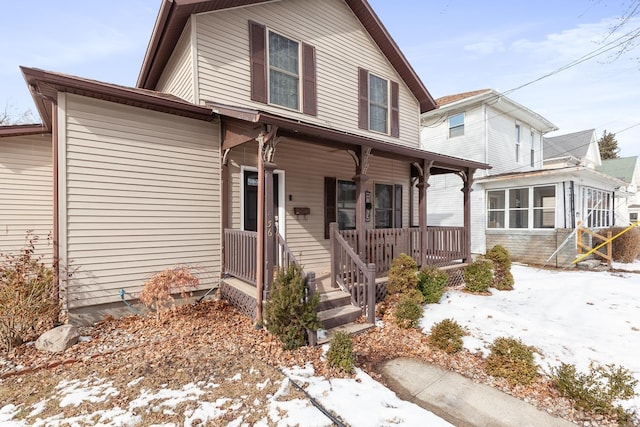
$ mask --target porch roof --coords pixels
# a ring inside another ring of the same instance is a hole
[[[388,142],[324,127],[257,110],[248,109],[211,102],[206,102],[207,106],[220,116],[263,125],[273,125],[279,128],[277,135],[305,140],[324,145],[346,149],[354,149],[359,147],[370,148],[376,156],[413,161],[425,160],[434,162],[431,171],[432,175],[449,173],[466,169],[491,169],[489,165],[482,163],[427,151],[419,148],[414,148]]]
[[[478,184],[501,182],[511,182],[517,179],[533,179],[542,177],[546,177],[562,179],[564,177],[572,175],[583,176],[589,176],[602,182],[607,182],[615,186],[624,186],[625,182],[619,179],[585,166],[577,166],[573,167],[568,167],[548,169],[544,169],[532,171],[514,173],[510,172],[478,178],[474,181]]]
[[[0,126],[0,138],[5,137],[25,136],[30,135],[35,135],[51,133],[45,128],[44,124],[21,124],[19,125],[10,125]]]
[[[187,22],[192,14],[196,14],[257,4],[268,2],[273,0],[163,0],[153,30],[145,55],[137,83],[138,88],[154,89],[178,41]],[[366,0],[345,0],[345,2],[370,36],[405,82],[419,103],[421,112],[431,111],[437,107],[435,101],[421,80],[378,17]]]

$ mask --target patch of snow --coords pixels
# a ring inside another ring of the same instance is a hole
[[[620,270],[631,271],[640,271],[640,260],[637,260],[632,263],[627,263],[613,262],[612,264],[612,268]]]
[[[120,392],[114,387],[112,382],[106,382],[102,379],[90,377],[85,380],[61,381],[55,388],[58,394],[62,396],[58,405],[62,408],[70,405],[77,406],[86,401],[93,403],[104,402],[108,397],[117,396]]]

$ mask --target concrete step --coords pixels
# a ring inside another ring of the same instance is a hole
[[[318,312],[318,316],[323,328],[327,330],[342,325],[353,322],[362,315],[361,309],[350,304],[348,305],[342,306]]]
[[[351,303],[351,298],[350,294],[345,292],[341,290],[332,290],[334,291],[325,292],[320,294],[320,303],[318,307],[318,312],[352,304]]]
[[[344,332],[350,335],[354,335],[365,331],[374,327],[376,325],[369,323],[352,323],[341,325],[328,330],[325,330],[322,335],[318,337],[318,345],[321,345],[330,342],[331,339],[336,332]]]

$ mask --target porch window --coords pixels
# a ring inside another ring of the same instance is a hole
[[[339,229],[356,229],[356,184],[352,181],[345,181],[337,180],[337,220]]]
[[[380,184],[375,184],[375,202],[374,204],[375,210],[374,214],[375,218],[375,228],[402,228],[402,185]]]
[[[528,228],[529,188],[523,188],[521,189],[515,189],[509,190],[509,228]]]
[[[269,30],[269,102],[278,105],[296,110],[299,110],[299,77],[300,73],[299,48],[299,43]]]
[[[555,195],[555,186],[546,186],[544,187],[536,187],[533,189],[534,207],[533,206],[534,214],[534,228],[555,228],[555,206],[556,202]]]
[[[554,185],[531,187],[487,191],[487,229],[525,229],[554,228],[556,212],[556,189]]]
[[[449,117],[449,138],[451,138],[464,135],[464,123],[465,113],[459,113]]]
[[[589,228],[603,228],[612,226],[612,200],[611,193],[604,191],[591,188],[583,188],[583,213],[585,211],[587,216],[585,222]]]
[[[488,228],[505,228],[505,190],[501,190],[497,191],[487,191],[488,215]]]

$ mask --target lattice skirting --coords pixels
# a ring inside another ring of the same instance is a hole
[[[386,281],[384,282],[380,282],[376,283],[376,303],[378,303],[382,301],[386,298],[388,291],[387,287],[387,283]]]
[[[255,319],[257,305],[255,297],[248,295],[240,290],[222,281],[220,287],[220,294],[222,298],[228,301],[242,313],[251,319]]]
[[[443,270],[447,273],[448,277],[447,287],[453,287],[465,284],[464,283],[463,270],[468,264],[461,264],[458,266],[450,266]]]

